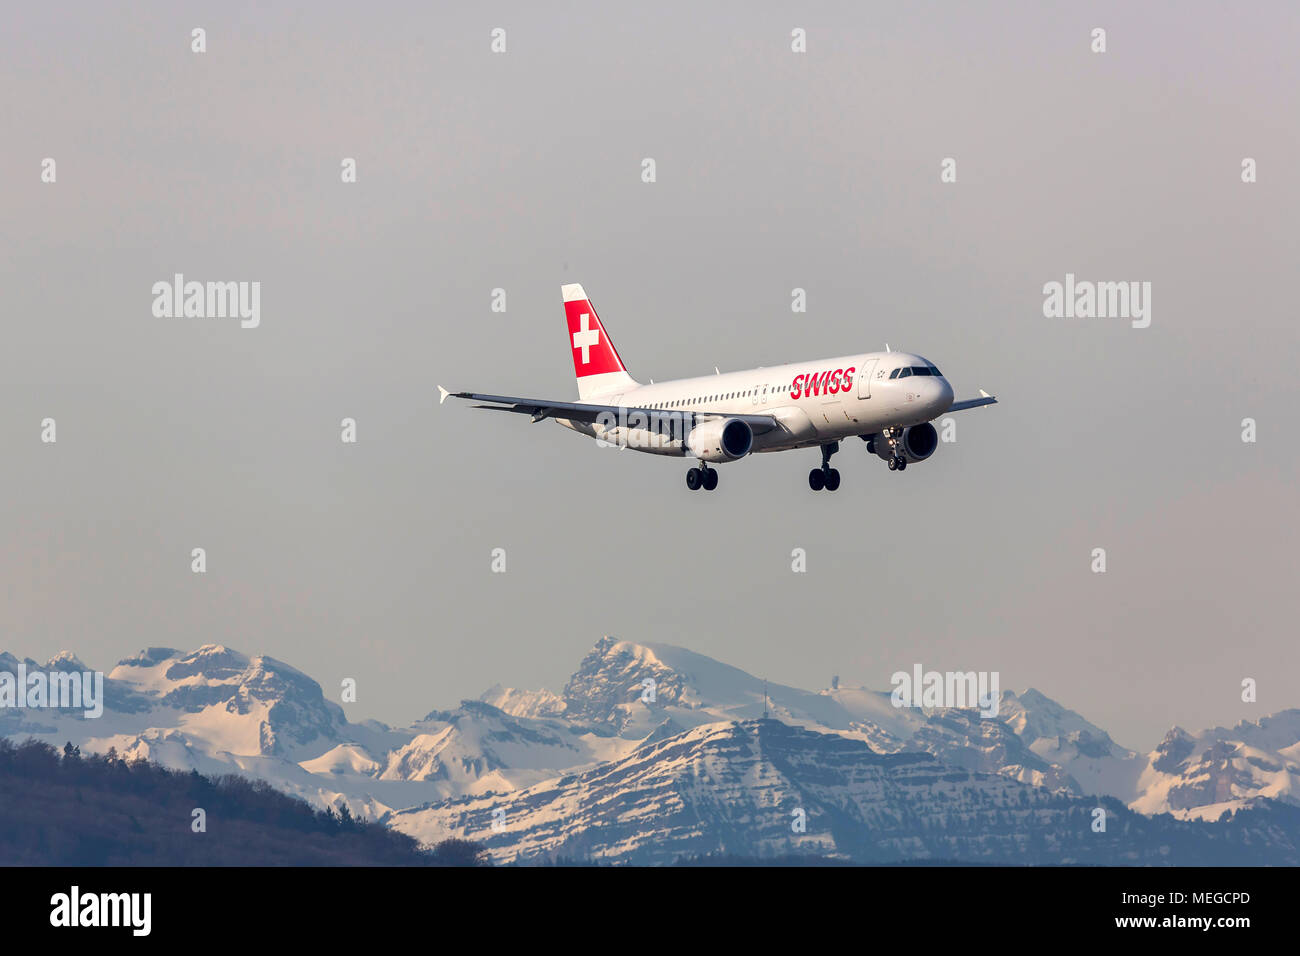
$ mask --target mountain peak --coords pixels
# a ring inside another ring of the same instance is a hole
[[[695,708],[701,704],[696,682],[702,677],[709,685],[724,684],[757,686],[757,681],[748,674],[700,655],[668,645],[624,642],[607,635],[598,641],[566,684],[561,695],[566,716],[612,726],[617,732],[626,727],[636,708],[672,706]]]
[[[89,670],[85,664],[73,653],[67,650],[61,650],[48,661],[44,667],[48,670],[79,671]]]
[[[545,689],[532,691],[503,686],[498,683],[491,687],[480,696],[479,700],[490,704],[508,714],[518,717],[553,717],[560,716],[566,711],[566,703],[561,697]]]
[[[167,659],[180,656],[183,652],[178,649],[169,647],[148,647],[137,653],[134,657],[124,658],[118,662],[118,666],[133,667],[148,667],[153,666]]]

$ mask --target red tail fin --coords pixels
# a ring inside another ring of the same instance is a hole
[[[562,285],[562,292],[568,328],[571,351],[581,399],[599,393],[610,392],[637,385],[627,373],[626,368],[582,286],[578,284]]]

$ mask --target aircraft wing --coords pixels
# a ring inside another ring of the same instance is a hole
[[[973,399],[954,402],[947,411],[957,411],[984,406],[997,403],[997,398],[980,389],[981,397],[977,399]]]
[[[565,402],[467,392],[451,392],[439,386],[440,404],[450,397],[464,399],[479,403],[472,407],[528,414],[534,422],[547,418],[557,418],[590,423],[597,421],[603,415],[613,415],[616,420],[636,411],[647,416],[658,415],[666,416],[675,414],[705,420],[716,418],[738,419],[745,422],[756,435],[780,428],[773,416],[713,411],[706,409],[679,410],[587,403]]]

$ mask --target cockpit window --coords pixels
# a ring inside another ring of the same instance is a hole
[[[912,367],[911,371],[914,376],[929,376],[931,373],[928,367],[920,366],[922,367]]]
[[[942,376],[942,374],[938,368],[933,365],[929,365],[930,371],[933,376]]]
[[[895,379],[898,377],[901,370],[895,367],[891,372],[888,379]]]
[[[899,370],[899,378],[903,378],[908,377],[912,374],[912,368],[905,367]]]

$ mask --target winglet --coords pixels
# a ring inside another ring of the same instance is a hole
[[[981,388],[979,389],[981,396],[986,398],[993,397],[989,393]]]
[[[437,386],[440,394],[440,404],[444,403],[446,398],[450,395],[449,391],[440,385]]]

